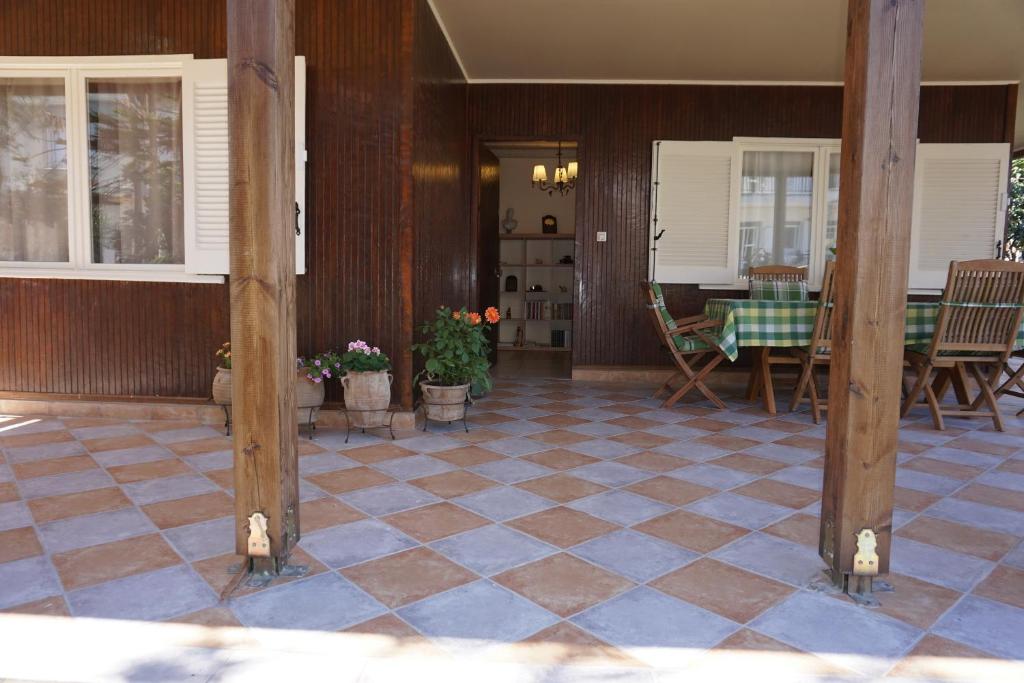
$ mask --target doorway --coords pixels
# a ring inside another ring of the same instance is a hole
[[[482,141],[478,144],[477,223],[477,283],[479,307],[495,305],[503,317],[494,334],[493,376],[509,378],[536,377],[571,378],[576,295],[578,279],[575,219],[576,203],[577,144],[573,141],[515,140],[510,141]]]

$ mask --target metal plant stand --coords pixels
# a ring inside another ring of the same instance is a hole
[[[394,412],[389,410],[385,412],[386,419],[379,420],[377,424],[352,425],[352,420],[351,413],[377,413],[382,412],[381,409],[376,409],[360,410],[345,408],[346,426],[346,432],[345,443],[349,443],[349,438],[353,428],[360,429],[364,435],[367,428],[372,429],[376,428],[387,427],[390,433],[392,440],[395,440],[393,426]]]
[[[313,421],[313,411],[317,410],[320,406],[308,407],[309,412],[307,421],[298,425],[307,427],[307,436],[309,440],[313,440],[316,427],[315,421]],[[232,436],[232,424],[231,405],[227,404],[220,404],[225,416],[225,421],[224,425],[226,432],[226,436]],[[296,410],[307,410],[307,408],[299,408]]]
[[[457,405],[462,402],[467,407],[463,411],[461,420],[463,424],[466,433],[469,433],[468,425],[466,421],[466,413],[471,402],[468,398],[459,402],[447,403],[432,403],[432,405]],[[423,426],[422,431],[427,432],[428,421],[432,419],[428,417],[426,404],[422,401],[420,401],[418,408],[422,408],[423,416]],[[448,420],[435,420],[433,421],[444,422],[450,425],[454,421]]]

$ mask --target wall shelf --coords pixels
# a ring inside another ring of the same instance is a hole
[[[500,270],[500,302],[503,318],[499,327],[498,350],[521,352],[562,352],[571,349],[575,263],[558,263],[563,258],[575,258],[575,234],[542,234],[501,235],[499,260]],[[518,328],[521,330],[526,343],[522,346],[514,346]],[[506,291],[507,279],[512,277],[516,279],[516,290]],[[565,346],[552,346],[554,340],[562,341]],[[543,291],[528,291],[535,286],[543,287]],[[538,260],[542,263],[528,263]]]

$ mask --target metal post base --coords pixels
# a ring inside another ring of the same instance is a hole
[[[812,582],[808,587],[812,590],[829,594],[838,594],[843,593],[849,596],[852,601],[863,607],[876,608],[881,605],[874,593],[895,592],[894,587],[888,582],[873,576],[854,575],[825,570],[821,578]]]
[[[264,588],[277,578],[301,577],[309,572],[309,565],[289,565],[286,560],[270,557],[250,557],[241,563],[230,566],[227,570],[229,574],[240,574],[239,579],[234,582],[230,592],[240,583],[244,580],[246,586],[256,588]]]

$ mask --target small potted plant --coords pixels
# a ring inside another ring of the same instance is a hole
[[[450,421],[464,418],[466,399],[473,384],[487,391],[491,386],[488,356],[491,347],[485,333],[500,320],[500,315],[495,307],[487,308],[482,319],[480,314],[462,309],[455,311],[443,306],[437,309],[434,320],[421,325],[421,332],[426,340],[411,347],[424,358],[424,368],[415,379],[425,378],[420,383],[426,419]]]
[[[355,427],[370,427],[383,425],[385,415],[390,405],[393,376],[389,371],[391,367],[390,359],[377,347],[371,347],[361,339],[348,343],[347,351],[340,356],[340,365],[345,374],[341,378],[346,409],[350,412],[350,424]]]
[[[325,381],[339,375],[341,370],[340,358],[333,352],[324,352],[308,358],[302,357],[297,358],[296,393],[297,416],[300,424],[315,424],[319,415],[319,410],[323,403],[325,395]]]
[[[232,401],[231,354],[231,346],[230,342],[226,342],[215,352],[218,359],[218,365],[212,386],[212,394],[214,403],[220,405],[230,405]]]

